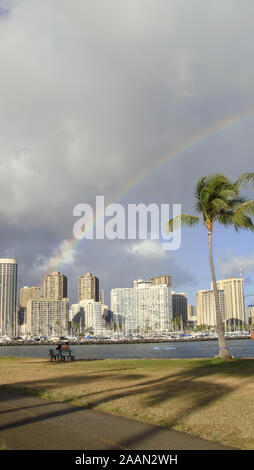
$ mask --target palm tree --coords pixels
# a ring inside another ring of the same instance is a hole
[[[216,222],[227,227],[232,226],[237,230],[240,228],[254,230],[254,225],[250,215],[254,213],[254,201],[250,201],[240,195],[240,186],[245,179],[240,179],[236,182],[231,182],[224,174],[216,174],[214,175],[201,177],[196,185],[195,192],[195,197],[196,201],[195,208],[196,212],[201,215],[201,218],[208,232],[209,260],[214,296],[219,349],[219,356],[224,359],[231,358],[227,347],[223,329],[222,318],[220,310],[219,297],[213,260],[212,243],[212,239],[215,221]],[[182,215],[170,220],[167,227],[172,231],[174,225],[181,224],[192,227],[200,222],[200,218],[197,216],[181,214]]]

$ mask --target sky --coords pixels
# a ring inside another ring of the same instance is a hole
[[[53,270],[59,270],[68,277],[68,289],[71,302],[77,302],[78,277],[89,271],[100,278],[100,288],[105,290],[108,303],[111,287],[128,287],[135,278],[147,279],[160,274],[172,274],[174,291],[188,293],[189,303],[194,304],[196,290],[210,288],[207,235],[203,226],[183,230],[181,247],[177,251],[165,252],[157,240],[83,240],[70,250],[74,222],[73,209],[76,204],[89,202],[94,208],[96,195],[104,195],[106,203],[119,202],[126,208],[129,203],[181,204],[183,213],[193,213],[193,188],[200,176],[220,172],[234,179],[244,172],[253,171],[254,125],[254,65],[253,54],[254,32],[253,26],[254,4],[251,0],[138,0],[13,0],[0,0],[0,251],[1,257],[16,257],[19,264],[19,286],[41,284],[45,274]],[[214,256],[217,277],[239,276],[241,267],[245,283],[246,303],[254,303],[254,234],[215,227]],[[224,129],[221,123],[241,115],[249,116]],[[202,140],[197,138],[218,127],[223,129]],[[186,146],[185,151],[174,156],[174,149]],[[254,192],[250,189],[243,193],[252,199]],[[188,143],[196,140],[196,144],[188,149]],[[163,166],[159,163],[171,156]]]

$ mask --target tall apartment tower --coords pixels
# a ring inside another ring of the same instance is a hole
[[[43,334],[47,335],[52,334],[61,336],[68,333],[69,323],[69,299],[64,297],[64,300],[50,300],[47,298],[42,298],[38,300],[29,300],[27,304],[26,333],[29,334]]]
[[[0,259],[0,335],[5,335],[14,336],[16,332],[17,320],[17,275],[18,265],[16,259]]]
[[[130,333],[134,332],[135,328],[136,328],[135,317],[133,313],[134,308],[133,305],[133,288],[115,288],[111,290],[111,311],[113,316],[113,320],[117,327],[122,327],[122,331],[126,333]]]
[[[79,277],[78,282],[78,302],[82,301],[83,300],[93,300],[97,302],[99,302],[99,280],[95,275],[94,277],[91,273],[87,273],[84,275]]]
[[[254,305],[248,305],[246,309],[246,323],[248,323],[250,325],[254,325]]]
[[[172,277],[168,275],[163,275],[159,276],[151,278],[151,281],[153,285],[166,285],[170,288],[172,288]]]
[[[99,290],[99,301],[103,304],[105,304],[105,294],[104,290]]]
[[[245,321],[245,314],[244,299],[243,286],[244,280],[241,278],[231,278],[217,281],[217,285],[218,289],[224,290],[225,312],[225,317],[226,321],[233,320],[239,320],[243,322]]]
[[[132,314],[134,317],[135,330],[144,333],[161,333],[170,329],[172,317],[172,296],[171,287],[164,283],[153,284],[151,281],[145,281],[138,279],[132,283],[133,287],[133,310]]]
[[[111,290],[111,309],[117,324],[121,325],[124,332],[128,334],[139,333],[145,334],[160,333],[170,330],[172,317],[172,299],[171,288],[165,282],[156,284],[151,281],[147,281],[139,279],[132,282],[132,288],[116,288]]]
[[[178,293],[172,292],[172,309],[173,317],[174,319],[179,318],[181,318],[182,322],[186,325],[188,319],[187,314],[187,294],[185,293]]]
[[[214,295],[213,290],[199,290],[196,295],[196,306],[197,324],[199,325],[216,326],[217,322],[216,321],[216,315]],[[224,291],[220,289],[218,291],[220,310],[222,317],[222,321],[225,322],[225,304]]]
[[[188,322],[195,322],[197,320],[196,313],[196,306],[193,306],[189,304],[187,306],[187,312]]]
[[[26,286],[20,289],[20,301],[19,303],[21,308],[26,308],[27,306],[27,302],[30,300],[39,300],[41,297],[41,287],[30,287]]]
[[[26,286],[20,289],[19,305],[18,314],[18,328],[21,328],[21,325],[24,325],[26,321],[27,305],[28,301],[31,300],[39,300],[41,297],[41,287],[30,287]],[[18,330],[19,335],[21,330]]]
[[[44,297],[51,300],[61,300],[67,298],[67,277],[63,275],[58,272],[52,272],[52,273],[45,276],[44,281]]]
[[[97,335],[102,333],[103,323],[103,316],[105,308],[105,306],[101,304],[102,303],[94,300],[90,300],[86,299],[88,300],[83,300],[80,305],[83,306],[84,310],[85,326],[86,328],[91,330],[91,334],[93,334]]]

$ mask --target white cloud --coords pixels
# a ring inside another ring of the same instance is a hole
[[[142,241],[139,241],[129,246],[128,244],[125,248],[125,249],[129,254],[142,257],[153,258],[163,258],[163,259],[167,258],[167,256],[166,252],[162,250],[162,245],[159,241],[155,240],[146,240]]]
[[[226,276],[240,276],[240,270],[242,270],[243,278],[248,273],[254,273],[254,252],[247,256],[238,256],[234,255],[230,250],[225,257],[223,257],[218,261],[218,265],[220,269],[221,274],[225,277]]]

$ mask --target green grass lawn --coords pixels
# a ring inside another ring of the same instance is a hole
[[[169,427],[211,440],[244,449],[254,449],[254,360],[248,359],[224,361],[219,359],[153,360],[111,360],[79,361],[72,363],[52,363],[47,360],[37,359],[9,358],[0,358],[0,388],[35,394],[49,400],[65,401],[74,404],[125,416],[162,426]]]

